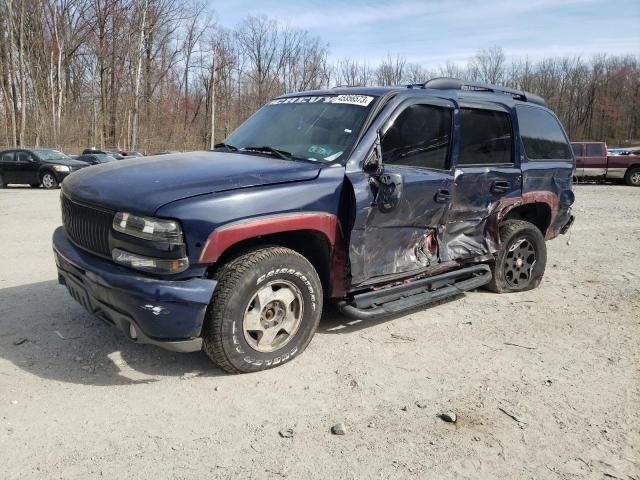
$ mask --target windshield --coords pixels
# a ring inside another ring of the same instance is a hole
[[[320,96],[292,97],[273,100],[258,111],[227,138],[224,143],[230,148],[245,149],[269,147],[290,154],[292,158],[324,162],[332,162],[341,160],[342,156],[353,146],[376,97],[363,95],[326,95]]]
[[[115,158],[109,155],[103,154],[95,154],[96,159],[102,163],[111,162],[117,160]]]
[[[51,149],[38,149],[34,151],[41,160],[46,161],[63,160],[67,160],[71,158],[59,151]]]

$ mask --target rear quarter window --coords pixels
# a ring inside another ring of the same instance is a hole
[[[586,156],[589,157],[598,157],[605,156],[604,148],[603,148],[602,144],[598,143],[591,143],[586,145]]]
[[[568,160],[572,159],[572,150],[558,120],[546,110],[535,107],[518,105],[516,108],[517,113],[521,139],[528,159],[533,161],[552,160]]]
[[[581,156],[581,144],[577,144],[573,143],[575,144],[571,144],[572,149],[575,156]]]
[[[32,156],[31,154],[27,152],[22,151],[16,153],[16,161],[24,163],[26,163],[32,160]]]

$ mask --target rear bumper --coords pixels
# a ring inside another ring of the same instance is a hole
[[[59,283],[65,285],[72,296],[89,311],[104,321],[119,328],[129,338],[140,343],[156,345],[169,350],[186,352],[200,350],[202,345],[201,332],[206,311],[217,283],[213,280],[198,278],[176,281],[158,280],[119,266],[81,250],[68,239],[63,227],[59,227],[53,234],[53,246],[58,272]]]

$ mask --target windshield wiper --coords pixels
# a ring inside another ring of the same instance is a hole
[[[214,145],[214,149],[219,148],[224,148],[228,151],[232,151],[233,152],[238,151],[238,148],[232,145],[231,145],[224,143],[219,143]]]
[[[270,154],[278,157],[282,159],[289,160],[294,159],[291,153],[283,150],[275,149],[269,146],[260,146],[258,147],[245,147],[240,150],[245,151],[252,151],[262,153]]]

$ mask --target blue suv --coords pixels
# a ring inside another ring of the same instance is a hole
[[[284,95],[269,102],[211,152],[195,152],[143,158],[135,162],[113,162],[77,172],[63,183],[61,196],[63,225],[54,232],[53,243],[60,282],[90,312],[121,329],[132,340],[178,351],[203,351],[219,366],[230,373],[251,372],[277,366],[293,359],[306,348],[318,326],[325,302],[331,301],[347,316],[363,319],[395,314],[483,286],[498,293],[522,291],[538,287],[546,266],[546,243],[571,227],[573,153],[563,127],[541,98],[523,91],[441,77],[416,86],[379,88],[341,88]]]

